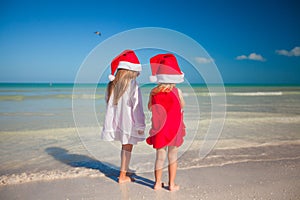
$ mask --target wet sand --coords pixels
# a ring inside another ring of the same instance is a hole
[[[116,172],[108,176],[98,177],[85,177],[62,179],[50,181],[38,181],[20,184],[5,185],[0,187],[0,199],[41,199],[45,200],[50,199],[130,199],[220,199],[224,200],[230,199],[272,199],[276,200],[289,199],[300,199],[300,159],[286,159],[274,161],[260,161],[231,164],[221,166],[186,169],[178,170],[177,179],[177,183],[180,184],[181,190],[174,192],[170,192],[165,188],[159,191],[155,191],[152,189],[154,177],[152,173],[146,173],[133,175],[136,180],[134,183],[130,183],[119,185],[117,182]],[[165,171],[163,177],[165,182],[167,182],[167,172]]]

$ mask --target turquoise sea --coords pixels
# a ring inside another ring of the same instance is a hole
[[[16,83],[0,83],[0,184],[11,184],[42,180],[76,177],[81,176],[102,176],[105,170],[113,168],[117,169],[119,164],[119,143],[105,143],[99,140],[105,109],[104,95],[106,84],[83,84],[79,85],[69,84],[30,83],[26,84]],[[300,86],[294,85],[225,85],[224,90],[210,90],[210,88],[220,88],[220,86],[195,85],[178,85],[183,92],[186,103],[184,120],[187,128],[187,134],[184,144],[181,148],[179,163],[179,169],[194,167],[219,166],[230,163],[266,160],[295,159],[300,157]],[[132,170],[143,173],[153,168],[154,151],[143,142],[135,147],[131,164]],[[154,85],[141,85],[142,94],[147,126],[146,135],[150,124],[151,115],[146,108],[149,92]],[[199,149],[203,147],[203,141],[216,139],[214,148],[203,158],[199,158]],[[220,130],[214,127],[214,123],[223,125]],[[208,131],[212,133],[214,137],[207,135]],[[145,153],[149,156],[144,161]]]
[[[74,84],[64,84],[32,83],[24,84],[18,83],[0,83],[0,131],[37,130],[51,128],[61,128],[74,127],[74,122],[72,112],[72,99],[92,99],[99,108],[100,112],[104,105],[104,92],[107,85],[101,84],[96,85],[90,84],[74,85],[78,88],[82,88],[82,94],[73,94]],[[300,86],[278,86],[248,85],[230,85],[225,87],[226,97],[227,103],[226,107],[228,112],[238,112],[243,113],[248,112],[283,114],[300,115]],[[186,97],[193,95],[207,97],[219,94],[210,94],[206,86],[196,84],[191,86],[195,91],[188,90],[185,94],[185,86],[179,86],[184,92]],[[142,87],[144,104],[147,103],[149,91],[154,85],[144,85]],[[200,107],[209,102],[209,98],[202,98],[203,102],[198,102]],[[97,87],[96,91],[87,91],[87,90]]]

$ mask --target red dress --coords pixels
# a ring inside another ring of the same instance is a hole
[[[151,100],[152,120],[152,127],[149,132],[150,136],[145,140],[149,145],[153,145],[153,148],[159,149],[168,146],[175,146],[179,147],[183,142],[183,138],[185,135],[185,127],[183,121],[183,114],[181,110],[180,101],[178,91],[178,89],[174,87],[171,92],[160,92],[152,96]]]

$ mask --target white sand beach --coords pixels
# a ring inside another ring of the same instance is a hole
[[[139,174],[134,175],[136,182],[119,185],[116,181],[116,177],[85,177],[62,179],[50,181],[40,181],[23,184],[18,184],[3,186],[0,187],[0,199],[43,199],[45,200],[60,199],[132,199],[203,199],[224,200],[241,199],[245,200],[250,199],[271,199],[275,200],[290,199],[300,199],[300,175],[299,171],[300,167],[300,158],[293,160],[286,160],[263,162],[249,162],[225,165],[218,167],[208,167],[183,170],[178,170],[177,182],[181,187],[179,191],[174,192],[170,192],[165,188],[159,191],[152,190],[153,182],[153,173]],[[164,180],[167,181],[167,171],[164,174]]]

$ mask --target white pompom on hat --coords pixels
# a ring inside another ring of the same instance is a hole
[[[125,69],[133,71],[138,71],[138,72],[142,71],[142,67],[136,55],[133,50],[126,50],[124,51],[116,57],[115,57],[111,63],[111,73],[108,77],[110,81],[112,81],[116,78],[115,77],[114,75],[117,69]]]
[[[150,63],[152,72],[152,76],[150,76],[150,80],[151,82],[164,83],[180,83],[184,81],[184,73],[181,71],[175,56],[173,54],[167,53],[169,54],[159,54],[155,56],[150,59]]]

